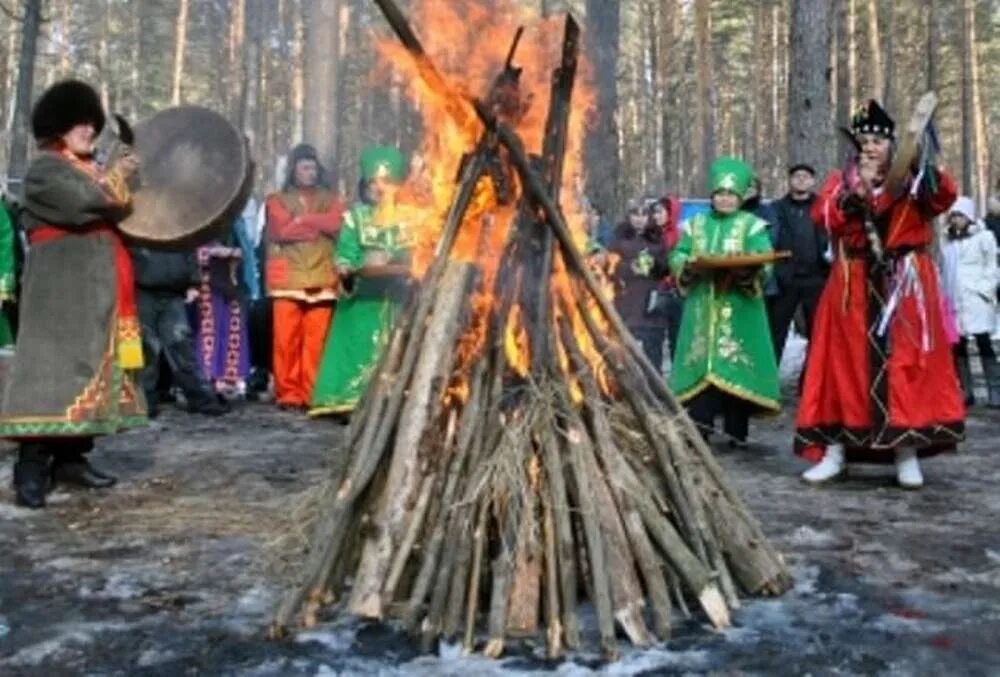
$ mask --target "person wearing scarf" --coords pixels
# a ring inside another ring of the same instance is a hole
[[[949,209],[956,197],[956,183],[944,170],[933,166],[913,167],[908,185],[893,195],[884,182],[892,161],[896,123],[876,101],[868,100],[853,114],[850,131],[859,152],[843,171],[834,171],[826,180],[811,208],[811,219],[830,234],[836,258],[816,312],[796,424],[795,449],[800,456],[816,464],[801,476],[807,483],[818,484],[832,480],[844,471],[846,462],[895,463],[898,485],[909,490],[921,487],[924,481],[918,458],[954,449],[964,437],[965,411],[943,318],[937,269],[928,248],[935,236],[931,219]]]
[[[116,227],[130,212],[131,196],[126,180],[138,169],[137,159],[126,153],[110,168],[100,168],[93,159],[94,140],[104,126],[105,116],[97,93],[84,82],[69,80],[54,84],[37,102],[32,113],[32,129],[40,151],[24,176],[22,219],[29,246],[22,288],[20,326],[13,363],[0,409],[0,436],[20,443],[13,473],[17,504],[33,508],[42,508],[53,480],[97,489],[112,486],[116,480],[91,466],[84,455],[93,448],[94,438],[146,422],[145,402],[132,377],[144,364],[135,300],[131,260]]]

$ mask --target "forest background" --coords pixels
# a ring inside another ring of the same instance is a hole
[[[903,123],[920,94],[933,88],[941,98],[937,121],[945,162],[982,205],[990,191],[1000,192],[1000,152],[991,152],[991,143],[1000,136],[1000,0],[502,0],[518,9],[545,15],[571,11],[583,24],[597,102],[591,114],[584,191],[611,219],[619,216],[628,198],[669,193],[703,196],[705,171],[710,158],[723,153],[741,155],[755,167],[768,195],[781,194],[788,164],[807,160],[822,171],[841,163],[849,152],[837,131],[860,101],[875,96]],[[360,148],[369,143],[395,144],[410,153],[420,139],[420,117],[403,95],[399,74],[375,68],[375,39],[390,32],[372,0],[0,0],[0,179],[20,177],[30,154],[29,105],[46,86],[64,77],[78,77],[96,84],[109,109],[138,121],[167,106],[191,102],[219,110],[250,135],[258,170],[258,193],[275,189],[283,155],[301,139],[317,145],[345,193],[353,194]],[[434,28],[416,24],[417,34]]]

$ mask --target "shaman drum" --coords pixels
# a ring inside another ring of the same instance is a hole
[[[133,212],[120,226],[125,235],[147,243],[174,243],[192,245],[212,239],[241,211],[250,193],[252,174],[248,150],[244,138],[232,124],[218,113],[195,105],[165,109],[136,126],[134,151],[140,161],[139,186],[133,197]]]

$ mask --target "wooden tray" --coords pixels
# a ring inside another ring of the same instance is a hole
[[[739,254],[716,256],[698,256],[687,264],[692,268],[698,270],[715,270],[761,266],[770,263],[791,258],[793,254],[789,251],[776,251],[756,254]]]

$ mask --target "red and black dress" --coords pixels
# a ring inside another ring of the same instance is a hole
[[[839,252],[817,310],[796,424],[795,451],[812,462],[822,459],[826,445],[843,443],[848,461],[893,462],[896,447],[914,447],[921,456],[952,450],[964,437],[965,410],[942,320],[938,275],[928,248],[933,239],[932,218],[946,210],[956,199],[955,181],[943,172],[937,173],[936,190],[921,189],[895,198],[885,193],[874,196],[868,205],[852,209],[843,188],[839,170],[828,178],[812,208],[812,220],[828,229]],[[865,213],[880,233],[885,252],[881,263],[875,260],[864,231]]]

